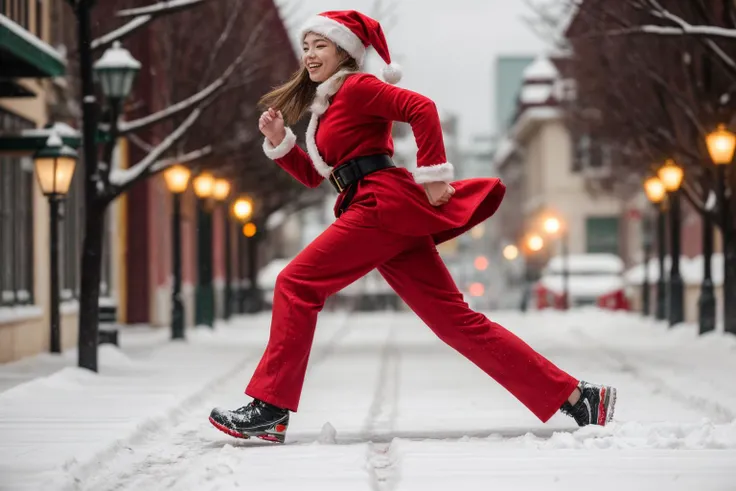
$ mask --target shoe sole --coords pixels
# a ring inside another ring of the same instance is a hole
[[[219,430],[233,437],[243,439],[250,439],[251,437],[255,437],[267,441],[281,444],[285,443],[285,427],[280,431],[271,431],[267,430],[262,432],[254,432],[250,433],[248,432],[242,433],[227,427],[216,421],[210,416],[209,420],[212,425]]]
[[[617,397],[617,390],[613,387],[604,386],[602,389],[603,394],[603,398],[601,402],[601,407],[603,414],[599,411],[599,418],[598,425],[605,426],[612,421],[614,414]]]

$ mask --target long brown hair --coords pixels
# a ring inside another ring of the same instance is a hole
[[[312,103],[319,83],[311,80],[305,67],[300,67],[287,82],[277,87],[263,96],[259,101],[259,105],[263,111],[269,107],[281,111],[286,125],[292,125],[298,122]],[[359,67],[357,61],[338,45],[337,52],[343,58],[336,71],[343,70],[359,71]]]

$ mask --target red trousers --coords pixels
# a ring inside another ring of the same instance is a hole
[[[576,387],[577,381],[536,352],[519,338],[482,314],[472,311],[464,300],[437,251],[431,237],[413,237],[389,232],[379,227],[371,209],[352,205],[345,213],[296,257],[281,273],[276,281],[270,337],[265,352],[246,390],[246,394],[282,408],[297,411],[318,316],[327,298],[376,268],[396,292],[440,339],[470,360],[510,392],[541,420],[546,422],[560,407]]]

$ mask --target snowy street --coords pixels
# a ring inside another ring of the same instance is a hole
[[[159,333],[154,348],[127,347],[123,336],[121,350],[104,347],[100,375],[96,376],[70,368],[0,391],[0,489],[155,490],[222,490],[256,486],[271,490],[326,490],[567,489],[580,483],[596,481],[595,489],[727,490],[736,486],[736,385],[736,339],[717,334],[698,339],[692,326],[672,330],[636,316],[593,311],[574,313],[495,313],[493,317],[574,376],[619,387],[615,422],[610,427],[577,429],[572,420],[560,414],[544,425],[486,375],[442,343],[413,314],[391,312],[351,314],[326,312],[320,319],[300,409],[292,418],[284,447],[255,440],[237,440],[215,430],[206,420],[212,406],[236,407],[248,402],[242,391],[256,365],[268,335],[268,315],[238,319],[212,332],[190,332],[188,344],[170,345]],[[0,366],[0,379],[21,371],[18,365]]]

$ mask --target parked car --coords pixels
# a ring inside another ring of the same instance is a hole
[[[598,253],[599,254],[572,254],[567,257],[569,305],[571,308],[585,306],[596,306],[607,309],[616,310],[629,310],[629,306],[625,292],[625,284],[623,276],[624,264],[618,255]],[[564,307],[564,292],[563,271],[565,262],[563,256],[556,256],[551,259],[543,270],[542,276],[534,286],[535,303],[538,309],[552,308],[559,309]]]

